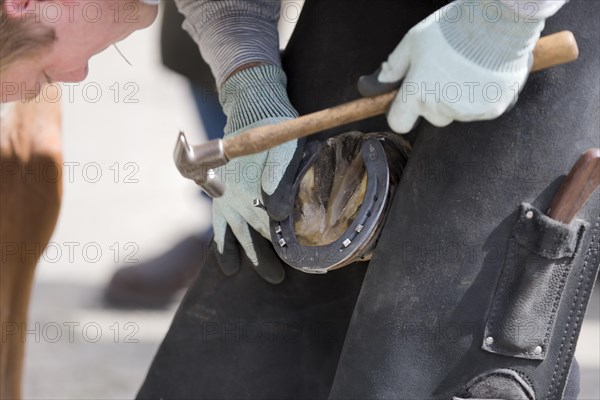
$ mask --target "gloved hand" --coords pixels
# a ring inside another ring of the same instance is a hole
[[[267,206],[272,205],[275,212],[282,212],[282,208],[275,205],[281,201],[273,201],[289,193],[300,150],[297,141],[291,141],[265,152],[235,159],[214,171],[226,186],[224,196],[213,200],[213,228],[219,263],[224,273],[229,276],[236,273],[243,260],[240,253],[241,247],[247,259],[261,276],[270,283],[280,283],[284,277],[284,269],[270,242],[269,216],[264,209],[253,206],[253,200],[258,199]],[[220,91],[220,99],[228,119],[225,129],[225,138],[237,135],[249,128],[278,122],[296,117],[297,113],[287,98],[285,73],[280,67],[272,65],[261,65],[239,71],[225,81]]]
[[[362,95],[369,96],[389,91],[403,79],[400,91],[387,114],[388,123],[393,130],[404,134],[411,131],[420,115],[436,126],[446,126],[454,120],[461,121],[490,120],[500,116],[516,101],[519,92],[526,81],[532,60],[531,54],[546,20],[535,15],[522,16],[498,0],[463,1],[459,0],[449,4],[428,17],[409,31],[379,70],[372,75],[361,77],[358,87]]]

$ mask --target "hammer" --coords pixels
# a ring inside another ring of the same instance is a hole
[[[224,184],[215,178],[214,168],[224,165],[231,159],[262,152],[291,140],[298,139],[328,129],[340,126],[386,113],[399,90],[396,90],[373,97],[363,98],[275,124],[267,125],[249,129],[232,138],[213,140],[203,144],[190,146],[184,133],[180,132],[174,151],[174,161],[180,173],[185,177],[193,180],[210,196],[214,198],[222,196],[225,190]],[[533,64],[531,70],[533,72],[577,60],[579,52],[574,35],[568,31],[562,31],[539,39],[533,51]]]

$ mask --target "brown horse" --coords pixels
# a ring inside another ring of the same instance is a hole
[[[60,133],[61,129],[61,117],[60,104],[39,97],[31,101],[10,104],[0,119],[0,243],[1,249],[0,272],[0,314],[1,330],[0,353],[0,399],[17,399],[21,397],[21,385],[25,344],[25,324],[27,320],[28,307],[35,267],[55,228],[62,196],[61,167],[62,162]]]

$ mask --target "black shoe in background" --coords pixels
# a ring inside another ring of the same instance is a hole
[[[169,305],[180,291],[187,288],[194,280],[205,257],[212,238],[212,230],[197,236],[191,236],[176,244],[173,248],[151,260],[130,266],[122,267],[115,272],[104,293],[105,304],[109,307],[118,308],[142,308],[150,309],[163,308]]]

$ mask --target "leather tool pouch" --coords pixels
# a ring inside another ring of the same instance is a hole
[[[540,360],[545,358],[553,330],[554,323],[565,284],[570,273],[573,260],[580,250],[581,239],[588,224],[580,220],[575,220],[568,225],[555,221],[527,203],[522,203],[519,209],[517,220],[513,226],[502,271],[488,316],[483,340],[482,349],[489,352],[513,357]]]

